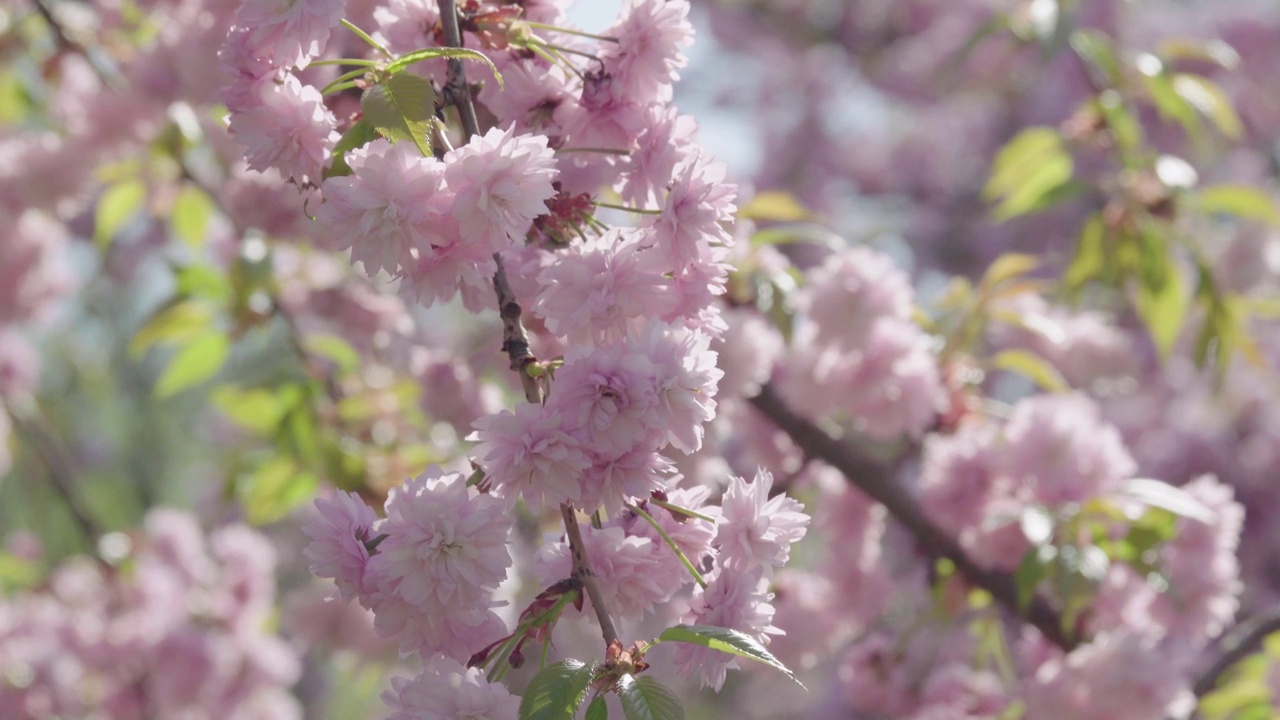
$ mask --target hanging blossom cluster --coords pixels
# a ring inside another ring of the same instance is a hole
[[[553,29],[566,23],[555,5],[462,5],[463,47],[484,49],[504,83],[486,81],[476,101],[491,126],[451,147],[448,131],[434,125],[412,141],[392,134],[340,149],[339,140],[359,118],[337,119],[318,90],[301,82],[300,70],[321,56],[341,4],[304,0],[286,6],[250,1],[240,11],[221,56],[233,82],[225,89],[232,135],[244,146],[250,168],[277,171],[303,190],[329,249],[344,250],[370,275],[383,273],[398,281],[402,296],[427,306],[457,298],[473,313],[495,305],[504,282],[533,317],[532,344],[555,361],[527,359],[519,373],[539,368],[537,385],[546,399],[479,417],[470,436],[475,477],[436,467],[388,495],[382,518],[353,493],[317,501],[319,513],[305,527],[313,573],[335,580],[338,595],[373,610],[376,630],[424,660],[418,678],[396,680],[385,698],[401,717],[437,716],[448,706],[469,717],[513,717],[512,697],[471,668],[513,633],[496,614],[494,593],[511,568],[510,521],[520,504],[536,513],[572,507],[604,520],[582,530],[585,555],[614,621],[636,622],[693,585],[684,621],[736,630],[764,644],[780,632],[771,622],[769,582],[809,523],[798,502],[772,493],[769,472],[714,488],[684,483],[673,460],[701,449],[722,375],[710,343],[727,329],[716,303],[726,286],[736,191],[693,139],[694,126],[670,101],[691,35],[687,2],[627,2],[617,23],[597,38]],[[438,13],[428,5],[393,1],[375,9],[369,40],[397,55],[435,46],[443,35]],[[537,572],[545,589],[529,613],[576,572],[568,541],[551,533],[538,553]],[[733,661],[724,652],[696,649],[679,653],[676,664],[719,690]],[[450,82],[442,60],[416,63],[409,72],[441,90]],[[634,222],[610,227],[596,216],[601,204]],[[522,637],[509,661],[518,665]]]
[[[798,331],[784,388],[797,407],[803,407],[816,416],[829,415],[849,418],[857,430],[877,439],[893,439],[905,433],[917,437],[931,426],[939,408],[941,384],[936,361],[928,337],[912,319],[913,292],[909,279],[886,254],[865,247],[831,254],[824,263],[810,273],[799,303],[807,321]]]
[[[103,546],[111,563],[86,558],[60,565],[45,582],[41,592],[17,595],[0,603],[0,667],[4,667],[4,682],[0,683],[0,716],[16,718],[83,717],[124,718],[153,717],[207,719],[231,717],[259,720],[302,718],[302,708],[290,690],[302,672],[295,649],[265,629],[275,609],[275,552],[268,539],[242,525],[228,525],[205,537],[194,516],[172,510],[152,510],[138,536],[108,535]]]

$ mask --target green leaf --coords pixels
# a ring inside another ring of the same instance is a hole
[[[311,499],[318,489],[318,479],[314,474],[300,469],[296,460],[292,457],[276,455],[263,463],[236,484],[237,495],[246,511],[249,522],[254,525],[263,525],[283,518],[289,511]]]
[[[345,153],[349,151],[363,146],[377,138],[378,133],[367,119],[363,118],[351,126],[342,136],[336,144],[332,153],[333,160],[329,168],[324,169],[323,178],[350,175],[352,171],[345,159]]]
[[[1205,41],[1196,39],[1174,38],[1158,41],[1157,50],[1162,57],[1174,60],[1182,59],[1213,63],[1224,69],[1231,70],[1238,66],[1240,59],[1238,52],[1229,44],[1219,39]]]
[[[231,281],[226,272],[206,265],[193,264],[179,268],[176,272],[177,293],[181,296],[206,299],[217,304],[225,304],[231,299],[232,289]]]
[[[14,69],[10,68],[0,73],[0,124],[6,125],[19,123],[29,114],[32,108],[31,97],[19,73]]]
[[[480,62],[488,66],[494,77],[497,81],[501,90],[504,86],[502,76],[495,64],[485,55],[477,51],[464,48],[448,47],[418,49],[399,58],[388,65],[387,72],[393,74],[399,74],[410,65],[422,61],[435,58],[448,58]]]
[[[197,385],[213,377],[222,367],[226,360],[230,350],[230,339],[224,332],[209,330],[192,339],[181,347],[159,379],[154,389],[154,395],[158,398],[166,398]]]
[[[213,212],[214,204],[210,197],[198,186],[188,183],[182,187],[175,198],[171,210],[170,225],[175,235],[189,247],[197,249],[203,245],[208,224]]]
[[[1191,299],[1185,291],[1182,275],[1168,253],[1168,243],[1159,226],[1149,222],[1141,228],[1136,240],[1139,249],[1137,274],[1138,284],[1136,307],[1162,357],[1168,356],[1181,331]]]
[[[1033,270],[1039,265],[1039,256],[1019,253],[1005,253],[998,257],[989,267],[983,277],[981,285],[986,288],[992,288],[1006,281],[1020,277]]]
[[[1105,243],[1105,222],[1100,213],[1095,213],[1086,220],[1077,243],[1075,254],[1063,277],[1063,281],[1069,291],[1076,292],[1086,283],[1099,278],[1107,267]]]
[[[142,181],[134,177],[116,182],[107,187],[100,197],[95,210],[94,241],[100,246],[106,247],[123,227],[142,207],[146,197],[146,187]]]
[[[1059,392],[1068,390],[1070,386],[1058,370],[1044,358],[1025,350],[1012,349],[999,352],[992,358],[991,363],[994,368],[1017,373],[1030,379],[1043,389],[1052,392]]]
[[[284,394],[261,388],[241,389],[233,385],[223,385],[214,389],[211,395],[211,401],[218,409],[238,426],[268,437],[277,431],[284,416],[293,406],[297,399]]]
[[[1209,79],[1196,75],[1183,73],[1172,75],[1172,86],[1176,93],[1203,115],[1213,121],[1218,128],[1227,138],[1235,140],[1241,137],[1243,130],[1241,122],[1229,97],[1221,87]]]
[[[1137,500],[1148,506],[1165,510],[1179,516],[1193,519],[1208,524],[1213,524],[1218,519],[1212,510],[1184,490],[1159,480],[1146,478],[1135,478],[1123,482],[1116,492],[1119,495]]]
[[[1148,95],[1160,116],[1168,120],[1177,122],[1191,138],[1196,139],[1204,131],[1201,116],[1193,105],[1186,100],[1175,88],[1172,78],[1163,71],[1152,75],[1144,76],[1144,82]]]
[[[803,687],[792,671],[772,655],[756,639],[737,630],[715,626],[705,625],[688,626],[679,625],[668,628],[661,633],[656,642],[682,642],[694,644],[756,661],[775,668]]]
[[[24,590],[33,586],[41,580],[42,574],[39,563],[5,551],[0,551],[0,597],[15,591]]]
[[[739,210],[739,217],[755,221],[796,222],[807,220],[812,217],[813,213],[797,200],[794,195],[784,191],[766,191],[758,193]]]
[[[307,336],[303,342],[303,347],[308,353],[321,356],[333,362],[342,372],[350,372],[358,368],[361,362],[359,354],[347,341],[338,335],[330,334],[317,334]]]
[[[627,673],[618,680],[618,691],[625,717],[629,720],[684,720],[685,716],[683,707],[672,691],[652,677],[636,677]]]
[[[435,93],[429,81],[422,77],[407,73],[401,73],[367,89],[361,99],[361,106],[365,118],[380,135],[393,142],[411,140],[426,157],[432,155],[428,132],[435,110]]]
[[[1126,167],[1131,168],[1139,167],[1145,160],[1142,146],[1143,140],[1143,131],[1141,125],[1124,101],[1124,96],[1114,90],[1109,89],[1100,93],[1094,102],[1094,107],[1103,117],[1115,140]]]
[[[212,324],[215,314],[214,308],[206,301],[190,299],[180,301],[169,306],[155,315],[141,328],[137,331],[131,340],[128,349],[129,355],[137,360],[151,347],[157,344],[181,344],[205,333]]]
[[[1070,182],[1074,171],[1074,161],[1066,151],[1061,136],[1056,130],[1046,127],[1033,127],[1022,131],[1012,139],[997,153],[990,178],[983,191],[983,198],[989,201],[1000,200],[992,215],[996,220],[1002,221],[1043,209],[1059,199],[1054,193]]]
[[[575,659],[566,659],[546,667],[531,679],[522,699],[518,716],[520,720],[572,720],[596,671],[596,663],[585,664]]]
[[[1076,53],[1102,81],[1102,85],[1109,87],[1116,86],[1122,75],[1119,64],[1115,56],[1111,39],[1101,31],[1085,29],[1072,32],[1069,43]]]
[[[1018,597],[1018,608],[1020,612],[1025,612],[1029,607],[1039,585],[1047,576],[1049,563],[1056,557],[1056,550],[1051,546],[1042,546],[1028,551],[1020,563],[1014,575],[1014,579]]]
[[[1264,190],[1244,185],[1222,184],[1204,188],[1197,196],[1197,203],[1200,210],[1205,213],[1230,215],[1243,218],[1259,220],[1275,226],[1280,226],[1280,212],[1271,198]]]
[[[608,707],[604,696],[598,694],[590,703],[585,714],[585,720],[608,720]]]

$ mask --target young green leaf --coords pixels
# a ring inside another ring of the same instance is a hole
[[[140,359],[149,348],[157,344],[178,344],[187,342],[207,331],[214,319],[215,310],[209,303],[198,300],[184,300],[175,303],[158,312],[140,328],[131,340],[128,347],[128,354],[134,359]]]
[[[324,169],[323,176],[325,178],[350,175],[352,171],[345,159],[345,152],[361,147],[377,138],[378,133],[367,119],[363,118],[351,126],[342,136],[336,144],[333,150],[333,160],[329,168]]]
[[[122,180],[111,185],[102,194],[95,209],[94,241],[101,246],[106,246],[143,205],[146,197],[146,187],[142,181],[135,178]]]
[[[984,200],[1000,202],[992,213],[995,220],[1002,221],[1040,210],[1061,199],[1062,190],[1070,181],[1074,172],[1074,164],[1057,130],[1046,127],[1031,127],[1022,131],[1001,148],[995,159],[991,175],[983,191]]]
[[[246,511],[248,521],[254,525],[263,525],[283,518],[289,511],[312,498],[318,488],[318,478],[312,473],[302,470],[294,458],[278,455],[268,460],[238,482],[236,488],[237,495]]]
[[[671,690],[652,677],[638,677],[628,674],[622,676],[618,683],[618,690],[626,720],[684,720],[685,716],[684,710],[678,699]]]
[[[1221,184],[1205,188],[1198,194],[1198,205],[1201,212],[1229,215],[1250,219],[1260,220],[1274,226],[1280,226],[1280,211],[1267,193],[1257,188],[1244,185]]]
[[[365,118],[379,134],[393,142],[411,140],[426,157],[432,155],[429,134],[430,123],[435,111],[435,93],[429,81],[419,76],[407,73],[401,73],[367,89],[361,99],[361,106]]]
[[[213,211],[213,202],[201,188],[187,183],[178,193],[171,208],[170,225],[175,235],[189,247],[197,250],[203,244],[208,223]]]
[[[409,53],[390,63],[387,67],[387,72],[394,75],[400,73],[410,65],[422,61],[437,58],[448,58],[480,62],[487,65],[499,85],[500,90],[504,87],[502,76],[495,64],[483,53],[465,48],[449,47],[437,47],[417,50]]]
[[[741,632],[728,628],[706,625],[689,626],[679,625],[668,628],[661,633],[656,642],[682,642],[694,644],[756,661],[775,668],[803,687],[792,671],[771,654],[755,639]]]
[[[230,351],[230,339],[224,332],[209,330],[183,345],[159,378],[153,392],[157,398],[166,398],[192,387],[213,377],[222,367]]]
[[[1031,380],[1043,389],[1052,392],[1059,392],[1068,390],[1070,386],[1058,370],[1045,359],[1028,351],[1014,349],[999,352],[991,360],[992,367],[1020,374]]]
[[[1183,73],[1172,76],[1172,84],[1176,93],[1203,115],[1213,121],[1223,135],[1230,139],[1237,139],[1243,134],[1243,127],[1230,98],[1220,86],[1205,77]]]
[[[529,684],[522,699],[518,718],[522,720],[572,720],[596,671],[596,663],[585,664],[578,660],[566,659],[548,666],[535,675]]]
[[[585,716],[585,720],[608,720],[608,708],[604,695],[597,695],[591,702],[588,707]]]

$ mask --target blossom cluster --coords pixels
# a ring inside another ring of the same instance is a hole
[[[205,537],[193,515],[159,508],[148,513],[143,531],[135,536],[113,535],[103,539],[113,564],[83,557],[60,565],[37,592],[18,595],[0,602],[0,663],[5,669],[5,681],[0,684],[0,714],[10,718],[99,717],[126,720],[145,717],[221,718],[226,717],[275,720],[303,717],[302,708],[290,689],[302,672],[296,650],[266,629],[275,606],[275,551],[267,538],[243,525],[228,525]]]

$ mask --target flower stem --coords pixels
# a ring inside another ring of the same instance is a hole
[[[637,505],[633,505],[628,507],[645,519],[660,535],[676,555],[694,579],[702,588],[706,588],[707,582],[670,536],[651,515]]]
[[[639,214],[652,215],[660,215],[663,211],[655,209],[648,209],[631,207],[609,203],[598,201],[593,202],[596,207],[612,209]]]
[[[385,46],[375,40],[364,31],[354,24],[344,18],[340,20],[341,25],[355,34],[372,47],[389,58],[394,56]],[[377,64],[372,62],[369,64]]]

